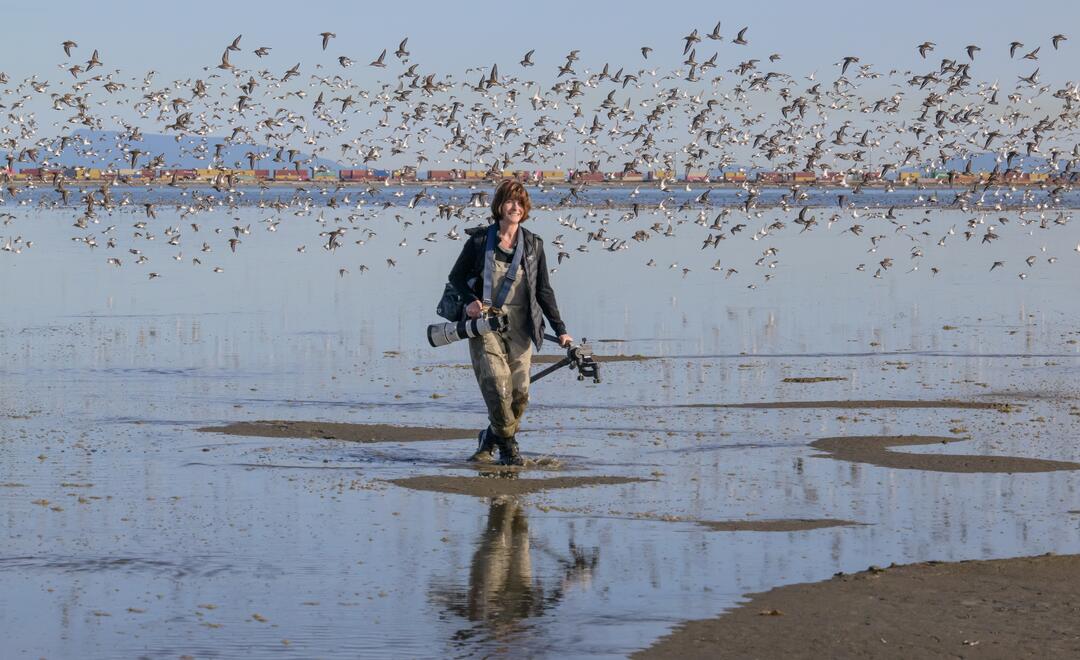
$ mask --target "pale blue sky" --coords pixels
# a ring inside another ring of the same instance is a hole
[[[966,45],[981,46],[970,71],[975,82],[996,83],[1008,94],[1019,77],[1039,68],[1039,83],[1059,87],[1079,76],[1080,31],[1070,34],[1080,15],[1080,5],[1066,2],[932,2],[921,0],[881,3],[867,1],[718,3],[714,2],[453,2],[365,3],[330,0],[307,2],[189,0],[180,4],[122,0],[105,5],[64,0],[45,4],[16,5],[4,10],[9,32],[0,46],[0,68],[14,83],[30,75],[55,83],[47,91],[55,94],[74,82],[66,68],[86,61],[96,48],[105,72],[119,69],[135,94],[146,71],[157,71],[149,89],[165,89],[170,81],[214,77],[224,48],[242,33],[241,52],[229,56],[238,69],[271,71],[273,80],[298,63],[302,74],[288,86],[312,91],[309,76],[342,74],[366,89],[377,89],[377,81],[395,85],[403,67],[391,54],[403,37],[420,74],[475,82],[496,63],[501,74],[538,82],[520,87],[524,94],[567,80],[556,75],[569,50],[581,51],[573,68],[581,79],[586,71],[656,69],[657,77],[643,76],[644,90],[616,89],[618,103],[639,100],[676,85],[691,95],[724,94],[738,79],[727,71],[747,60],[758,59],[758,70],[790,73],[791,87],[807,87],[810,74],[827,86],[839,76],[839,61],[850,54],[883,75],[894,69],[898,75],[860,81],[859,94],[863,99],[885,99],[900,90],[912,90],[910,103],[918,103],[918,87],[909,87],[907,71],[936,72],[943,57],[967,62]],[[697,82],[662,77],[683,66],[683,37],[695,29],[704,39],[696,46],[698,63],[717,53],[717,69]],[[48,133],[69,129],[66,112],[28,105],[20,112],[38,112]],[[781,102],[773,91],[750,100],[750,112],[776,114]],[[581,163],[577,137],[572,136],[553,166]],[[120,99],[93,89],[93,102],[114,102],[101,116],[130,112]],[[309,111],[311,99],[301,101],[264,87],[278,105]],[[370,127],[380,118],[362,102],[357,108],[373,116],[352,121],[354,131]],[[398,159],[386,152],[377,163],[394,168],[413,159],[408,151]],[[600,92],[592,89],[581,102],[588,115],[595,114]],[[1026,107],[1033,117],[1054,101],[1047,95]],[[922,41],[936,42],[936,49],[923,61],[915,50]],[[386,70],[366,65],[384,49],[388,50]],[[463,163],[434,156],[428,167],[456,167]],[[67,38],[79,43],[69,61],[59,44]],[[745,25],[749,45],[733,45],[730,40]],[[1049,38],[1060,31],[1070,37],[1057,52]],[[535,50],[534,67],[522,68],[519,61],[527,50]],[[337,35],[323,52],[319,33],[325,30]],[[719,19],[722,41],[704,38]],[[1009,59],[1009,41],[1024,42],[1014,59]],[[1040,46],[1038,61],[1020,59],[1022,54]],[[269,46],[271,54],[259,60],[252,50]],[[337,63],[342,54],[356,63],[346,70]],[[140,122],[150,133],[164,130],[152,122]],[[639,50],[646,45],[654,49],[646,61]],[[469,93],[459,85],[453,92],[459,100]],[[725,77],[724,84],[709,86],[712,76]],[[50,96],[40,93],[33,103],[47,104]],[[675,153],[680,143],[662,149]]]
[[[1080,24],[1080,6],[1071,2],[931,2],[926,0],[813,2],[566,2],[559,0],[536,2],[350,2],[334,0],[280,2],[272,0],[258,2],[190,0],[174,3],[121,0],[104,3],[62,0],[45,3],[10,4],[2,10],[8,27],[0,51],[0,68],[13,78],[34,73],[50,77],[65,59],[59,44],[65,39],[76,40],[84,60],[96,47],[106,65],[134,72],[153,68],[163,76],[191,76],[202,66],[216,65],[224,48],[238,33],[244,35],[236,62],[256,62],[251,50],[264,44],[274,51],[259,63],[273,69],[320,63],[334,70],[337,55],[347,55],[360,63],[348,72],[359,83],[371,69],[364,66],[384,48],[391,50],[407,35],[413,62],[450,73],[498,62],[502,71],[513,73],[523,52],[536,48],[534,73],[559,66],[570,49],[580,49],[583,67],[644,64],[638,48],[647,44],[655,49],[648,62],[669,71],[682,60],[682,37],[695,28],[703,35],[720,19],[725,41],[699,43],[699,61],[719,47],[721,65],[780,52],[784,60],[773,66],[795,73],[826,68],[848,54],[880,67],[901,68],[921,65],[914,46],[927,39],[939,45],[927,62],[939,62],[941,57],[964,58],[963,47],[972,42],[981,46],[975,71],[983,79],[1030,73],[1029,63],[1008,60],[1008,43],[1016,38],[1030,48],[1043,45],[1039,62],[1043,77],[1068,79],[1075,57],[1053,57],[1049,36]],[[728,42],[742,26],[749,26],[749,46],[737,47]],[[338,34],[326,52],[321,52],[318,34],[326,30]],[[1079,32],[1064,44],[1062,55],[1080,46]]]

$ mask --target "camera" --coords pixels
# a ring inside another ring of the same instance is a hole
[[[506,314],[497,314],[455,322],[432,324],[427,327],[427,336],[429,343],[432,347],[440,347],[461,340],[479,336],[493,332],[505,332],[508,327],[508,320]]]

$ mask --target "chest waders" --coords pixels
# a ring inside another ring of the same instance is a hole
[[[483,304],[497,314],[505,314],[507,318],[506,331],[489,333],[469,339],[470,356],[475,376],[488,411],[489,427],[480,433],[478,449],[471,459],[480,462],[493,462],[493,448],[499,447],[501,463],[512,465],[522,465],[515,438],[528,401],[532,345],[529,335],[529,292],[526,284],[520,276],[520,266],[525,248],[525,240],[520,233],[509,265],[496,259],[497,225],[493,224],[488,231],[484,260],[483,289]],[[490,297],[498,284],[496,298]]]

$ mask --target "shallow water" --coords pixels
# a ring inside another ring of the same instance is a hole
[[[669,217],[653,208],[624,223],[624,210],[538,209],[529,226],[549,240],[562,233],[569,257],[551,277],[571,333],[594,340],[595,353],[660,357],[604,364],[601,385],[557,373],[536,384],[520,441],[527,456],[557,456],[566,476],[630,476],[648,480],[492,500],[403,489],[386,480],[428,474],[472,474],[457,464],[473,448],[470,440],[360,445],[324,440],[237,437],[196,432],[197,427],[245,420],[290,419],[480,428],[485,418],[462,344],[431,350],[424,339],[441,283],[460,247],[443,234],[477,224],[475,219],[433,220],[433,206],[409,209],[397,206],[381,211],[314,208],[302,214],[247,205],[183,218],[166,204],[146,229],[142,207],[125,206],[84,230],[71,226],[79,211],[6,206],[16,217],[0,233],[34,242],[19,253],[0,252],[4,313],[0,319],[0,493],[4,543],[0,552],[0,609],[6,657],[275,656],[289,657],[533,655],[619,655],[647,646],[680,620],[713,616],[751,592],[891,563],[1080,552],[1080,475],[1070,471],[1027,474],[960,474],[891,469],[827,458],[809,444],[822,437],[908,434],[971,437],[966,443],[901,448],[910,453],[972,453],[1077,461],[1078,379],[1078,232],[1067,211],[1024,214],[934,210],[924,225],[922,209],[898,210],[896,223],[868,212],[824,227],[831,210],[818,209],[819,226],[800,234],[792,212],[765,208],[740,232],[703,251],[697,210],[669,216],[675,233],[610,252],[584,234],[599,229],[623,239]],[[1017,404],[1012,412],[956,408],[764,409],[681,406],[699,404],[876,399],[990,401]],[[797,532],[713,532],[694,521],[836,518],[863,524]],[[340,249],[326,252],[320,232],[346,226]],[[754,233],[777,218],[788,226],[752,241]],[[783,378],[843,377],[827,383],[783,383]],[[970,242],[961,233],[970,218],[984,218]],[[180,226],[182,243],[168,246],[165,226]],[[250,223],[234,254],[225,241]],[[872,274],[886,255],[896,262],[877,279]],[[840,232],[855,222],[866,225],[862,237]],[[980,243],[989,223],[1002,238]],[[70,239],[92,234],[98,249]]]

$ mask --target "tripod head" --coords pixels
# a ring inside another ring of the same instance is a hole
[[[575,346],[567,347],[567,356],[558,362],[532,376],[529,383],[533,383],[555,371],[567,366],[577,371],[577,380],[582,381],[586,378],[592,378],[594,383],[600,383],[599,364],[592,355],[592,351],[585,338]],[[558,338],[549,334],[545,334],[545,338],[558,343]]]

